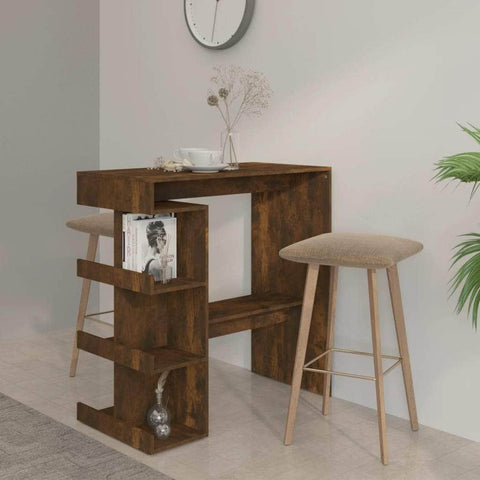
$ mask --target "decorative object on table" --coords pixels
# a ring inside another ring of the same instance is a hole
[[[162,170],[166,172],[173,172],[175,173],[180,172],[192,166],[191,162],[187,159],[179,160],[165,159],[162,157],[158,157],[154,162],[154,167],[147,167],[147,169],[152,170]]]
[[[473,328],[477,329],[478,321],[478,314],[480,303],[480,233],[472,233],[462,235],[466,240],[459,243],[455,248],[455,252],[452,258],[451,268],[463,261],[463,265],[459,267],[450,282],[450,288],[451,294],[460,291],[455,309],[458,315],[468,303],[467,316],[471,316]],[[480,186],[480,152],[467,152],[448,156],[436,162],[434,180],[438,182],[446,180],[457,180],[462,183],[473,183],[470,200]],[[459,124],[460,128],[480,144],[480,129],[472,125],[468,128]]]
[[[157,403],[150,408],[147,413],[147,423],[154,431],[157,438],[162,439],[168,438],[171,432],[170,421],[170,414],[166,407],[162,404],[162,399],[165,383],[169,373],[169,371],[164,371],[159,378],[155,392],[156,393]]]
[[[253,15],[255,0],[211,0],[206,2],[205,0],[184,0],[184,10],[186,22],[190,32],[193,37],[198,43],[204,47],[217,50],[229,48],[238,42],[243,36],[247,30]]]
[[[122,214],[123,252],[122,268],[153,275],[156,281],[168,281],[177,276],[177,218],[171,214],[161,214],[151,215],[131,214]]]
[[[254,117],[261,116],[269,106],[272,93],[268,79],[262,73],[235,66],[216,66],[211,81],[215,86],[216,91],[210,90],[207,99],[207,103],[218,110],[225,124],[226,128],[221,137],[221,145],[224,158],[224,162],[228,164],[227,170],[237,170],[239,166],[238,150],[239,146],[239,134],[235,129],[243,116]]]
[[[187,171],[188,170],[194,173],[217,173],[223,170],[227,169],[228,165],[223,164],[225,165],[213,166],[207,166],[201,167],[203,166],[197,166],[187,167]]]
[[[208,173],[217,172],[226,168],[226,166],[223,161],[223,152],[219,150],[212,150],[201,148],[180,148],[174,151],[174,158],[179,162],[184,162],[185,168],[187,170],[198,173]]]

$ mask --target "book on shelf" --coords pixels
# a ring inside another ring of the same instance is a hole
[[[150,215],[129,213],[123,214],[122,223],[122,235],[123,241],[122,256],[122,267],[129,270],[154,275],[156,280],[160,280],[160,271],[164,277],[166,271],[169,278],[177,278],[177,239],[176,235],[177,219],[173,214],[162,214]]]

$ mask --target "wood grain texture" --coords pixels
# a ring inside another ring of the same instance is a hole
[[[115,346],[113,337],[103,338],[84,331],[77,331],[77,344],[79,349],[83,350],[109,360],[114,360],[115,354]]]
[[[262,328],[268,326],[284,322],[288,320],[292,313],[299,314],[300,308],[302,301],[300,298],[287,297],[281,294],[269,293],[270,294],[252,295],[245,296],[209,303],[209,334],[210,338],[250,329]]]
[[[154,295],[189,289],[199,287],[205,287],[205,282],[189,278],[176,278],[165,284],[155,282],[153,276],[96,262],[79,259],[77,261],[77,275],[84,278],[130,290],[139,293],[150,295]]]
[[[330,173],[302,173],[294,176],[290,188],[278,191],[270,191],[252,194],[252,294],[257,295],[271,292],[291,297],[302,298],[307,265],[284,260],[278,256],[278,251],[282,248],[296,242],[331,230],[331,182]],[[252,371],[286,383],[291,383],[294,362],[299,318],[298,312],[292,312],[289,319],[283,324],[252,330]],[[328,300],[329,296],[329,267],[320,268],[307,352],[307,358],[312,358],[323,352],[325,348]],[[307,372],[303,377],[302,387],[314,392],[322,394],[323,376]]]
[[[318,173],[331,171],[329,167],[320,167],[285,164],[257,163],[242,163],[239,170],[222,172],[210,174],[198,174],[190,172],[171,173],[155,170],[139,169],[106,170],[82,172],[77,172],[77,204],[113,209],[128,212],[155,213],[155,202],[163,201],[178,198],[221,195],[264,191],[289,188],[290,183],[297,174],[312,172]]]
[[[205,206],[182,204],[177,210],[177,230],[179,234],[177,268],[179,275],[192,275],[197,280],[191,281],[179,279],[166,285],[153,284],[151,277],[122,269],[122,211],[114,211],[114,266],[79,261],[79,273],[114,285],[114,340],[81,334],[81,344],[89,351],[114,360],[114,407],[110,410],[101,412],[79,403],[77,414],[79,420],[149,454],[208,435],[208,309],[207,272],[208,210]],[[155,390],[159,374],[165,370],[170,370],[163,397],[169,401],[168,407],[172,415],[172,435],[165,441],[159,441],[145,424],[147,409],[155,403]],[[171,204],[156,204],[157,210],[169,209]]]
[[[207,435],[201,432],[196,431],[182,424],[173,423],[170,437],[164,440],[160,440],[156,438],[151,430],[145,425],[135,425],[115,418],[113,414],[113,407],[98,410],[81,403],[77,403],[77,412],[78,420],[118,440],[128,444],[150,455],[156,453],[199,439]]]
[[[146,375],[155,375],[167,370],[171,370],[184,367],[200,361],[204,361],[204,355],[194,354],[169,345],[162,347],[153,348],[146,351],[138,349],[130,348],[114,342],[114,337],[104,338],[86,332],[80,331],[77,332],[78,340],[78,347],[83,350],[140,372]]]
[[[243,163],[238,171],[202,175],[190,173],[173,174],[143,169],[77,172],[78,204],[114,209],[114,267],[79,261],[79,274],[114,285],[115,324],[113,341],[82,337],[85,347],[111,357],[110,344],[114,343],[114,407],[101,411],[79,404],[78,419],[147,453],[152,453],[208,434],[208,347],[209,325],[208,284],[208,207],[170,201],[170,199],[252,192],[252,294],[249,299],[233,299],[212,304],[210,320],[214,336],[252,327],[252,362],[254,371],[285,382],[291,380],[300,312],[299,301],[302,297],[306,266],[281,260],[277,252],[285,246],[308,237],[330,231],[330,168],[281,164]],[[122,216],[123,212],[152,213],[176,211],[178,246],[177,270],[179,279],[168,286],[158,286],[141,274],[122,270]],[[171,368],[164,393],[171,411],[175,430],[171,440],[160,446],[145,425],[145,414],[152,403],[159,370]],[[318,355],[324,349],[328,290],[328,268],[321,267],[307,351],[307,355]],[[303,386],[319,393],[322,387],[320,376],[305,374]]]
[[[179,275],[196,275],[198,279],[203,281],[205,286],[191,289],[171,292],[160,295],[147,295],[116,287],[114,291],[115,317],[114,331],[115,343],[130,349],[136,349],[147,353],[162,347],[171,347],[204,358],[206,366],[200,362],[171,372],[167,380],[165,392],[170,392],[169,408],[174,422],[196,428],[203,433],[208,434],[208,331],[207,252],[208,220],[206,208],[198,211],[179,212],[177,216],[178,248],[177,270]],[[158,376],[146,376],[119,363],[115,363],[114,372],[114,417],[124,421],[140,424],[144,421],[147,410],[154,400],[154,391]],[[121,260],[121,255],[115,258],[115,267]],[[197,415],[195,422],[191,421],[193,414]],[[115,231],[115,243],[119,232]]]

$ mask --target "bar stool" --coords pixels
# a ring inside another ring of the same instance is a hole
[[[73,219],[66,222],[66,226],[75,230],[89,234],[89,238],[87,252],[86,260],[94,261],[96,255],[98,243],[98,239],[100,235],[113,238],[114,234],[114,222],[113,211],[107,213],[97,214]],[[70,368],[70,376],[74,377],[76,373],[79,354],[79,350],[77,347],[77,340],[76,331],[83,330],[85,318],[102,323],[106,323],[94,317],[96,316],[114,312],[113,310],[86,315],[90,288],[91,280],[87,279],[83,279],[75,333]]]
[[[327,233],[298,242],[280,250],[279,256],[287,260],[308,264],[307,274],[298,336],[289,407],[284,440],[285,445],[291,445],[303,371],[321,373],[325,375],[323,390],[323,416],[328,414],[331,375],[340,375],[376,381],[376,391],[381,460],[384,465],[388,465],[388,449],[387,445],[383,377],[400,363],[402,369],[410,420],[412,430],[418,430],[418,423],[401,296],[397,267],[397,263],[423,250],[423,245],[418,242],[402,238],[380,235],[356,233]],[[367,269],[373,349],[373,353],[362,352],[333,348],[338,271],[338,267],[353,267]],[[325,352],[304,364],[311,320],[318,274],[320,265],[330,266],[330,293],[326,345]],[[400,356],[382,355],[381,348],[377,290],[376,269],[386,269]],[[375,377],[331,371],[332,355],[334,351],[373,356]],[[316,369],[309,366],[325,356],[325,369]],[[382,358],[393,359],[397,361],[383,372]]]

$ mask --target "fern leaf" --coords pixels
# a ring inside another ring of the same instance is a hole
[[[463,262],[454,275],[450,282],[451,295],[457,292],[459,294],[456,307],[456,313],[458,314],[467,308],[467,313],[471,318],[473,327],[477,330],[478,320],[478,314],[480,302],[480,238],[479,234],[471,233],[462,236],[471,237],[471,239],[459,243],[455,248],[455,252],[452,258],[451,268],[459,262]]]

